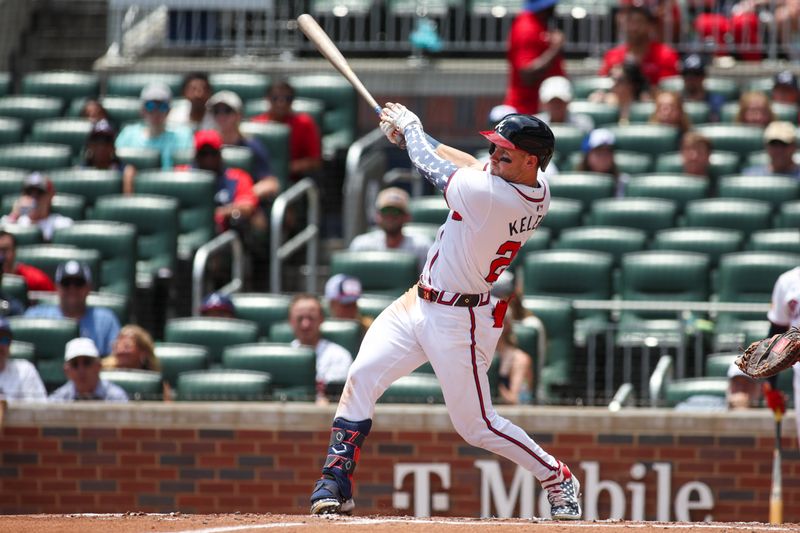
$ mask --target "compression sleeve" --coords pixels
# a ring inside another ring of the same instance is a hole
[[[411,161],[421,174],[440,191],[444,190],[450,178],[458,168],[455,164],[441,157],[437,154],[433,145],[419,123],[414,123],[406,127],[404,131],[408,154]]]

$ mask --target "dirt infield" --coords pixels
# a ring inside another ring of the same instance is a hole
[[[471,519],[443,518],[421,519],[410,517],[315,517],[299,515],[246,514],[200,515],[128,513],[124,514],[36,515],[0,516],[0,531],[19,533],[84,533],[89,531],[117,533],[150,532],[210,533],[274,531],[341,533],[353,531],[367,533],[373,532],[434,533],[476,533],[480,532],[499,533],[523,532],[550,533],[585,533],[590,529],[599,533],[632,533],[673,530],[701,530],[705,533],[742,532],[800,532],[800,524],[771,525],[760,523],[678,523],[601,521],[567,523],[563,522],[510,519]]]

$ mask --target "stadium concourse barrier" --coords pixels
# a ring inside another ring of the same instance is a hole
[[[191,513],[244,512],[305,514],[308,510],[308,493],[322,466],[334,407],[317,407],[310,403],[246,404],[227,402],[119,404],[81,402],[70,405],[45,403],[9,404],[0,433],[0,513],[175,512]],[[558,458],[568,463],[582,482],[585,519],[767,521],[769,513],[770,466],[775,432],[774,419],[767,408],[723,413],[696,413],[666,409],[542,408],[500,407],[499,413],[517,422]],[[544,516],[543,494],[531,475],[512,463],[466,444],[454,431],[444,406],[379,404],[356,474],[358,514],[467,516]],[[800,522],[800,491],[795,490],[800,471],[794,413],[787,413],[782,428],[785,522]]]

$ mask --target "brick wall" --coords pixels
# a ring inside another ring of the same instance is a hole
[[[307,510],[308,490],[318,475],[327,441],[331,411],[304,405],[223,404],[197,405],[144,404],[124,406],[92,405],[11,407],[0,433],[0,509],[1,513],[162,511],[303,513]],[[611,414],[601,409],[509,409],[503,412],[533,433],[540,444],[573,467],[587,490],[597,495],[593,508],[599,518],[607,518],[615,505],[623,505],[625,518],[635,517],[636,507],[644,518],[657,519],[660,498],[667,502],[671,520],[676,518],[676,501],[687,483],[705,482],[714,500],[710,509],[688,510],[689,518],[700,521],[707,515],[722,521],[767,521],[774,427],[767,410],[733,415],[691,415],[645,410]],[[473,516],[502,513],[502,502],[481,495],[488,485],[485,470],[498,461],[507,494],[515,478],[515,465],[466,444],[452,430],[443,407],[384,407],[379,408],[358,469],[357,511],[363,514],[420,514],[427,505],[434,515]],[[800,456],[791,417],[783,430],[785,521],[800,522]],[[399,468],[420,468],[448,470],[449,485],[439,473],[425,474],[430,483],[430,493],[421,493],[420,472],[397,479]],[[525,502],[512,501],[513,515],[525,514]],[[634,503],[635,486],[641,487],[640,504]],[[696,491],[686,498],[698,500]]]

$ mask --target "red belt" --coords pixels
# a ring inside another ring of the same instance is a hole
[[[427,301],[444,305],[463,307],[471,307],[487,305],[490,300],[488,292],[477,294],[467,294],[444,291],[439,291],[431,288],[418,285],[417,290],[418,296]]]

